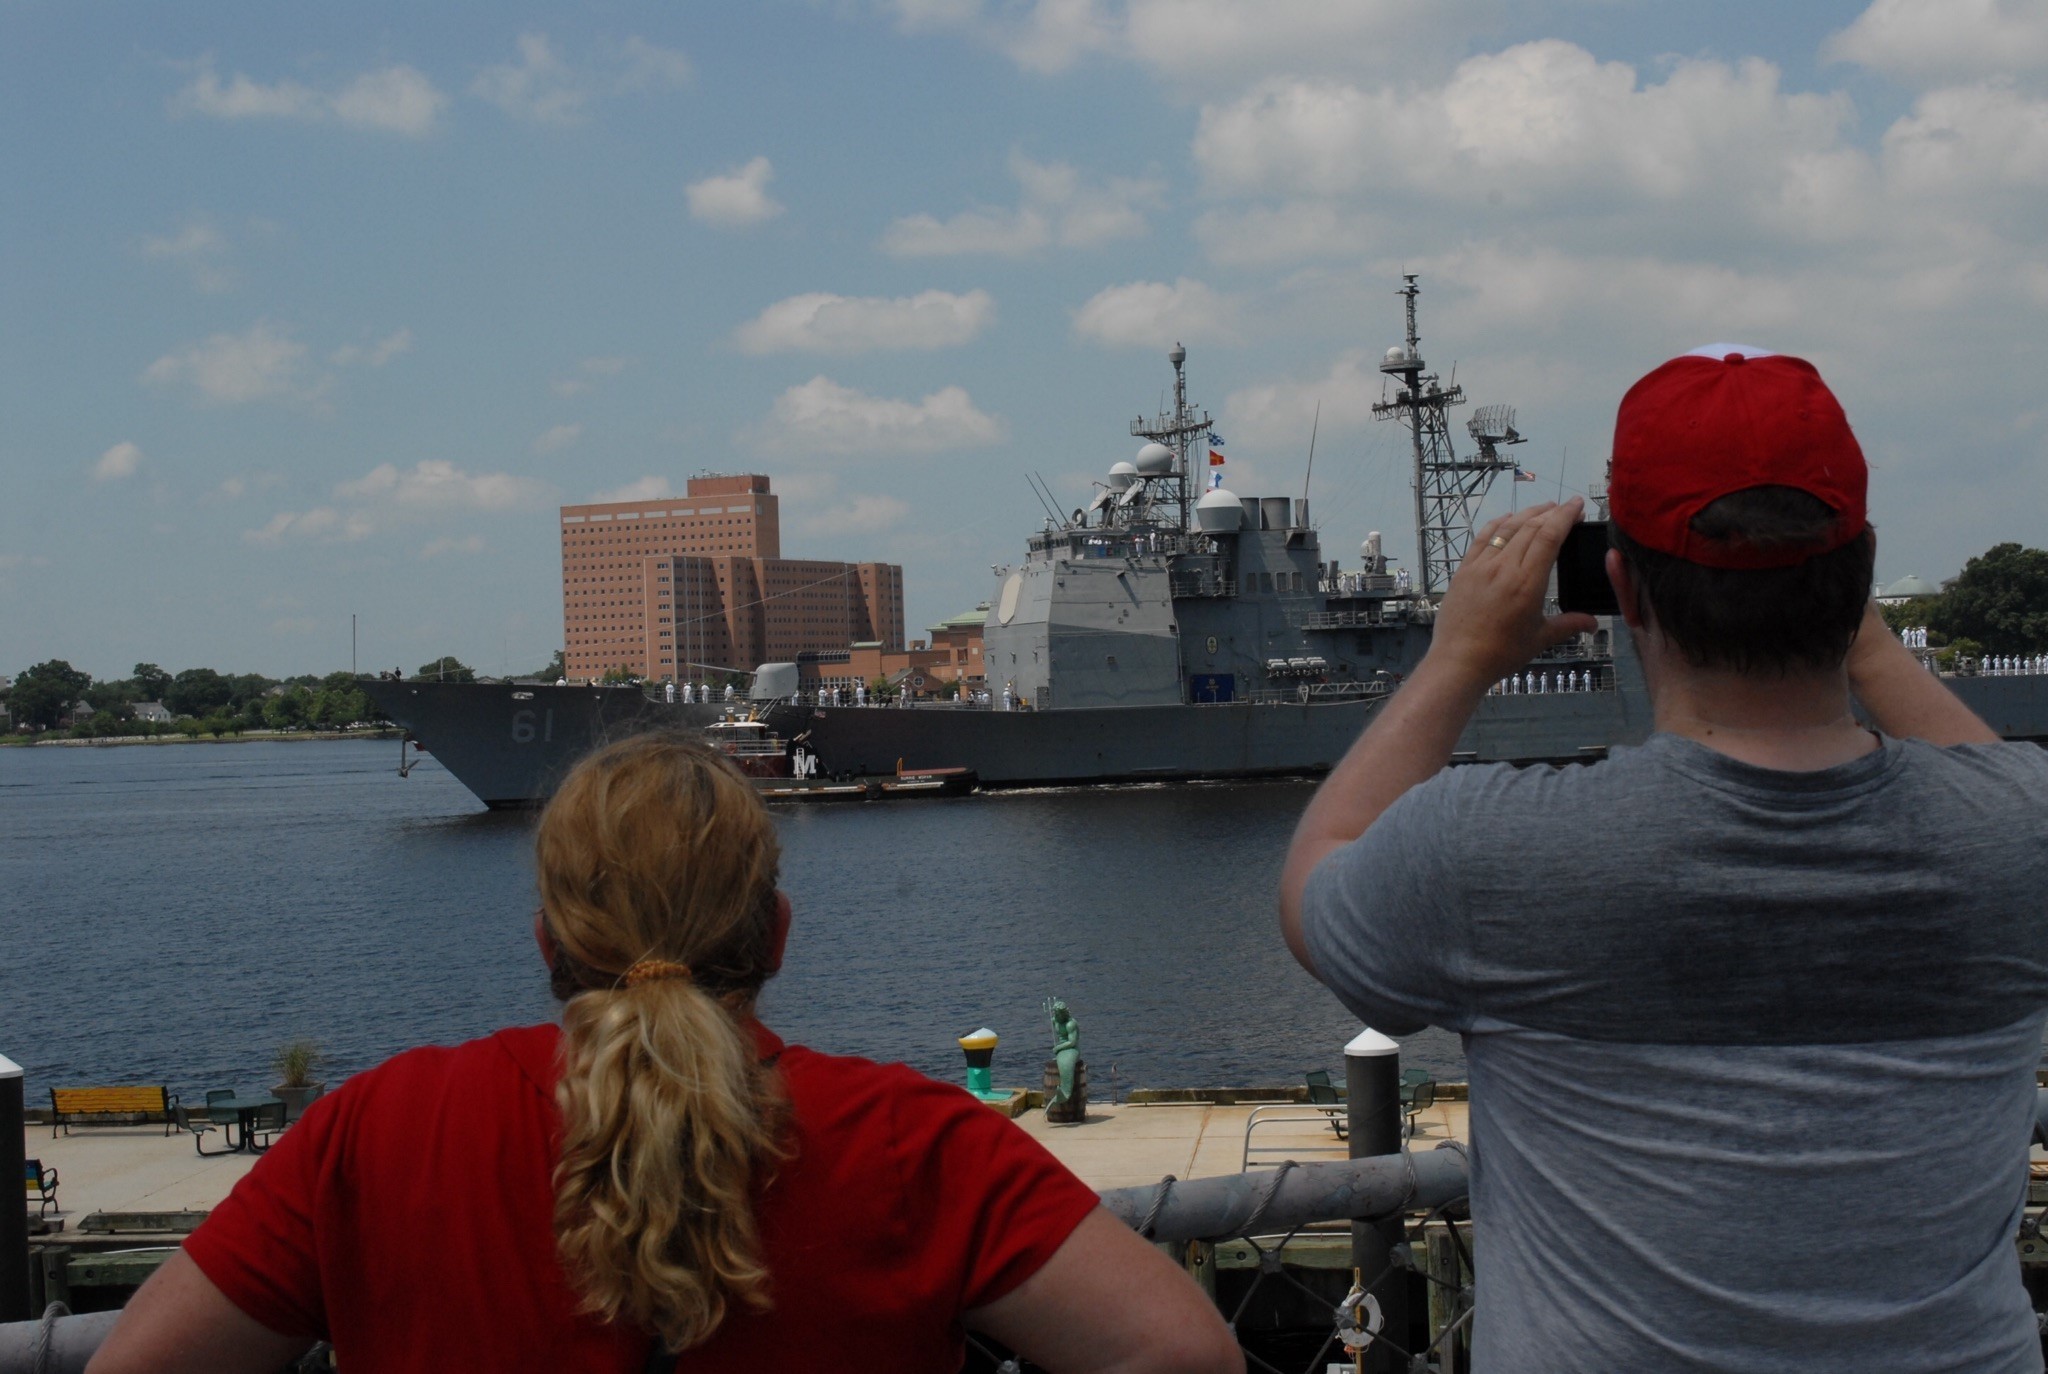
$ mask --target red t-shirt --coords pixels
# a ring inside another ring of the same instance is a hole
[[[650,1348],[647,1334],[581,1317],[553,1245],[551,1176],[561,1134],[553,1096],[559,1028],[548,1025],[506,1030],[460,1046],[414,1049],[352,1079],[313,1105],[184,1244],[213,1284],[250,1317],[277,1332],[333,1340],[343,1368],[378,1371],[504,1368],[637,1371]],[[684,1355],[681,1369],[749,1371],[803,1368],[956,1371],[964,1356],[959,1314],[998,1299],[1039,1269],[1097,1203],[1097,1196],[1031,1138],[961,1090],[900,1066],[817,1054],[755,1029],[762,1056],[776,1059],[793,1107],[793,1154],[755,1201],[774,1305],[767,1315],[736,1305],[711,1340]]]

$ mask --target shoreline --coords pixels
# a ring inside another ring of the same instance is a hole
[[[180,733],[150,736],[120,736],[50,739],[0,738],[0,747],[24,748],[33,747],[98,747],[233,744],[261,742],[339,742],[403,738],[403,727],[387,726],[369,730],[320,732],[310,731],[280,732],[260,731],[224,736],[186,736]]]

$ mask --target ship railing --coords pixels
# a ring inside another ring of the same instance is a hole
[[[1169,593],[1176,598],[1214,598],[1236,596],[1237,586],[1235,579],[1203,574],[1177,573],[1169,576]]]
[[[1323,703],[1384,697],[1391,688],[1384,680],[1311,683],[1305,682],[1294,686],[1253,689],[1240,695],[1236,700],[1262,704],[1304,704],[1310,702]]]
[[[1418,1291],[1426,1298],[1426,1314],[1415,1312],[1403,1330],[1384,1322],[1364,1348],[1367,1367],[1439,1373],[1469,1369],[1469,1332],[1475,1307],[1473,1225],[1469,1216],[1470,1164],[1464,1147],[1453,1140],[1419,1151],[1406,1139],[1400,1152],[1339,1161],[1285,1162],[1236,1174],[1100,1190],[1103,1208],[1175,1259],[1217,1302],[1245,1350],[1248,1368],[1261,1371],[1322,1370],[1373,1323],[1362,1297],[1399,1294],[1387,1315],[1406,1313]],[[40,1320],[0,1323],[0,1374],[80,1374],[120,1315],[110,1311],[74,1315],[52,1302]],[[2048,1259],[2041,1206],[2029,1197],[2015,1235],[2022,1265],[2036,1272]],[[1308,1335],[1307,1346],[1246,1315],[1274,1311],[1281,1301],[1296,1318],[1291,1330]],[[968,1340],[992,1368],[1013,1374],[1020,1366],[992,1342],[971,1332]],[[2036,1095],[2034,1140],[2048,1140],[2048,1088]],[[2038,1305],[2042,1287],[2028,1284]]]
[[[1294,622],[1299,629],[1313,631],[1379,628],[1391,624],[1400,624],[1405,617],[1404,612],[1396,609],[1383,610],[1377,607],[1368,611],[1329,611],[1305,613]]]

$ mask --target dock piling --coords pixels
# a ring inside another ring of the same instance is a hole
[[[1402,1149],[1399,1044],[1378,1031],[1367,1028],[1345,1045],[1349,1155],[1353,1159],[1399,1155]],[[1404,1217],[1397,1212],[1387,1217],[1352,1222],[1352,1264],[1366,1278],[1367,1288],[1384,1317],[1383,1338],[1365,1351],[1364,1368],[1370,1374],[1391,1374],[1405,1364],[1405,1357],[1397,1353],[1408,1345],[1407,1267],[1393,1263],[1395,1249],[1407,1245]]]
[[[17,1202],[0,1208],[0,1322],[22,1321],[31,1318],[26,1212],[17,1195]],[[10,1059],[0,1055],[0,1176],[22,1178],[25,1158],[24,1082],[22,1069]]]

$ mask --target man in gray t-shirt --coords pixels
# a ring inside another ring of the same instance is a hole
[[[1867,602],[1872,554],[1860,450],[1819,376],[1797,360],[1719,345],[1653,371],[1623,401],[1615,436],[1609,569],[1650,686],[1658,733],[1584,768],[1444,767],[1480,695],[1545,645],[1592,627],[1588,616],[1540,614],[1547,571],[1580,503],[1519,513],[1482,530],[1440,610],[1431,653],[1323,786],[1301,822],[1283,878],[1282,927],[1295,954],[1363,1021],[1397,1035],[1434,1023],[1464,1035],[1472,1082],[1473,1209],[1479,1235],[1475,1367],[1502,1370],[2042,1370],[2041,1346],[2015,1254],[2048,990],[2048,752],[2000,742],[1890,635]],[[1851,692],[1883,734],[1851,716]]]

